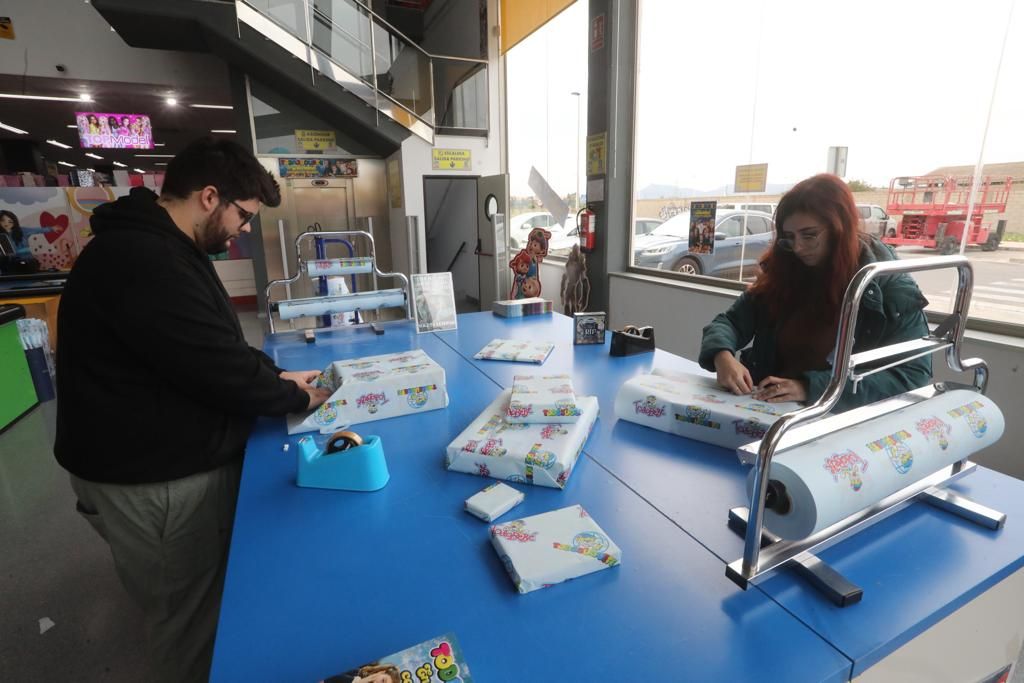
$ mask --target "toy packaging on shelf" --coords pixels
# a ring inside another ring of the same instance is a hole
[[[335,362],[328,366],[313,383],[332,390],[332,396],[315,411],[289,415],[287,419],[288,433],[293,434],[312,431],[331,432],[354,423],[361,423],[448,407],[444,369],[419,348],[409,351]]]
[[[768,429],[781,415],[800,409],[801,405],[795,402],[771,403],[756,400],[749,395],[735,395],[721,388],[714,378],[693,374],[656,369],[650,374],[635,376],[623,384],[616,397],[615,413],[618,418],[671,433],[733,449],[762,438]]]
[[[473,679],[458,642],[453,633],[448,633],[392,654],[323,679],[321,683],[350,683],[391,681],[395,683],[440,683],[445,682],[472,683]]]
[[[579,420],[581,410],[577,404],[571,378],[567,373],[556,375],[515,375],[506,420],[511,423],[573,423]]]
[[[465,501],[465,510],[471,514],[486,522],[492,522],[522,502],[526,494],[500,482],[496,482],[489,485]]]
[[[495,360],[517,362],[525,362],[541,364],[547,359],[554,347],[552,343],[517,340],[493,339],[473,357],[479,360]]]
[[[518,591],[524,593],[551,586],[574,578],[619,565],[622,558],[621,550],[579,504],[491,527],[491,541]]]
[[[536,315],[551,314],[553,311],[553,302],[539,297],[532,297],[530,298],[504,300],[498,301],[494,301],[492,305],[492,312],[496,315],[509,318]]]
[[[512,390],[505,390],[457,437],[447,446],[445,461],[446,469],[518,483],[564,488],[575,464],[598,416],[598,400],[594,397],[577,397],[577,402],[582,414],[575,424],[533,424],[511,423],[507,421],[507,412]]]

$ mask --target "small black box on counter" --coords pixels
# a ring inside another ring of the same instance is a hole
[[[574,322],[574,344],[605,344],[606,320],[607,316],[605,312],[578,312],[573,314]]]

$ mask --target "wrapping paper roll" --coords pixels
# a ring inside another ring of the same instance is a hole
[[[792,540],[805,538],[956,462],[996,442],[1004,432],[1004,419],[1000,410],[989,398],[970,390],[954,390],[917,404],[829,435],[779,454],[771,463],[770,478],[785,485],[790,502],[790,509],[783,514],[769,508],[765,510],[765,526],[783,538]],[[752,489],[753,470],[747,482],[748,497]]]
[[[315,277],[369,273],[373,271],[373,260],[368,257],[355,257],[351,258],[323,259],[305,262],[308,277]]]
[[[367,310],[382,307],[402,307],[406,305],[404,289],[388,289],[351,294],[335,297],[322,297],[288,300],[279,302],[278,307],[280,318],[286,320],[307,316],[341,313],[358,310]]]
[[[623,384],[616,397],[615,412],[617,418],[693,439],[733,449],[760,439],[771,425],[782,415],[800,409],[800,404],[794,402],[768,403],[755,400],[750,395],[736,396],[720,388],[714,378],[698,375],[655,369],[652,374],[635,376]]]

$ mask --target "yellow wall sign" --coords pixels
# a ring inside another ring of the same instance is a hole
[[[471,170],[471,150],[459,149],[440,149],[434,148],[432,151],[432,170],[454,170],[467,171]]]
[[[769,164],[762,164],[740,165],[736,166],[734,190],[735,193],[754,192],[764,192],[766,187],[767,169]]]
[[[602,133],[588,136],[586,148],[587,152],[586,171],[587,177],[607,174],[607,132]]]
[[[335,132],[326,130],[296,129],[294,132],[297,142],[303,151],[316,152],[336,148],[336,143]]]
[[[15,36],[12,19],[9,17],[0,17],[0,38],[14,40]]]

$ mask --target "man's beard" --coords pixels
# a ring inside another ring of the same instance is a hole
[[[225,207],[221,205],[205,220],[197,234],[197,245],[205,252],[212,255],[222,253],[229,248],[230,233],[221,224],[220,219]]]

